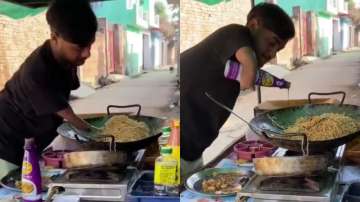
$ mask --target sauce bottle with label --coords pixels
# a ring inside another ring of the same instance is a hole
[[[24,150],[23,164],[22,165],[21,186],[23,202],[41,202],[42,200],[42,196],[41,175],[39,163],[39,158],[36,149],[35,141],[34,138],[27,138],[29,139],[25,139]]]
[[[281,79],[263,70],[259,69],[257,72],[255,81],[255,85],[257,85],[267,87],[273,87],[284,88],[289,89],[291,83],[283,79]],[[240,82],[241,75],[242,65],[236,61],[232,60],[228,60],[225,67],[224,76],[229,79],[234,80],[236,80]]]

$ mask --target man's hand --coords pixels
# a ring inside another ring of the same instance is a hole
[[[72,125],[76,127],[77,129],[89,132],[91,129],[91,125],[86,122],[76,115],[71,108],[72,107],[69,107],[63,110],[58,111],[56,114],[63,118]]]
[[[249,47],[242,47],[236,51],[235,56],[238,61],[242,66],[242,70],[240,74],[240,88],[243,90],[247,89],[254,88],[254,85],[258,68],[258,64],[257,60],[256,55],[253,49]]]

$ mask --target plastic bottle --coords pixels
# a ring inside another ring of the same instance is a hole
[[[271,87],[286,88],[290,88],[290,82],[287,81],[283,79],[281,79],[261,69],[257,71],[255,82],[255,85],[258,85],[266,87]],[[232,60],[228,60],[225,67],[224,76],[229,79],[234,80],[236,80],[240,82],[241,71],[242,69],[242,65],[236,61]]]
[[[171,134],[168,142],[168,146],[172,148],[172,156],[176,159],[178,163],[177,170],[177,177],[176,179],[177,185],[180,185],[180,121],[178,120],[173,120],[171,123]]]
[[[162,147],[160,152],[161,156],[158,157],[155,161],[154,182],[154,191],[156,195],[172,195],[172,191],[176,186],[177,188],[176,180],[177,160],[171,155],[172,153],[172,148],[170,147]]]
[[[162,148],[162,146],[166,146],[168,143],[169,138],[171,133],[171,127],[167,126],[165,127],[163,127],[162,130],[162,134],[159,139],[159,144]]]
[[[263,70],[258,70],[256,77],[255,85],[258,85],[266,87],[274,87],[290,89],[290,82],[286,81],[285,79],[281,79],[276,77],[269,73]]]
[[[41,180],[41,174],[39,164],[39,158],[37,153],[36,148],[35,142],[33,138],[28,138],[30,139],[25,139],[24,152],[23,162],[22,167],[22,173],[21,186],[23,202],[40,202],[42,201],[42,197],[41,193],[42,191]]]

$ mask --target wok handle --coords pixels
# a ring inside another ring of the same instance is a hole
[[[136,112],[136,116],[140,116],[141,108],[142,108],[140,104],[135,104],[133,105],[125,105],[121,106],[115,105],[108,105],[107,108],[107,114],[108,116],[111,115],[110,109],[113,108],[128,108],[137,107],[138,109],[137,114]]]
[[[54,196],[57,194],[59,194],[65,191],[65,188],[60,186],[55,186],[51,188],[51,191],[50,189],[47,197],[45,201],[46,202],[50,202],[52,201]]]
[[[312,104],[311,100],[311,96],[314,95],[332,95],[341,94],[343,95],[341,101],[340,105],[343,105],[346,95],[347,94],[343,91],[338,91],[334,92],[323,93],[315,92],[310,92],[308,95],[308,100],[309,104]]]
[[[109,139],[111,140],[107,143],[109,143],[109,151],[112,152],[116,152],[117,150],[116,146],[115,137],[113,135],[109,135],[103,134],[101,138],[106,139],[110,138]]]

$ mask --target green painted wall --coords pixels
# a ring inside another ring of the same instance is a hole
[[[126,0],[110,0],[112,1],[107,1],[95,3],[92,3],[92,6],[95,13],[97,17],[104,17],[112,23],[116,24],[120,24],[128,26],[136,26],[136,11],[135,6],[130,10],[126,9]],[[149,11],[149,0],[140,0],[140,6],[142,6],[145,11]]]
[[[109,21],[114,24],[131,25],[135,24],[136,22],[136,17],[135,8],[131,10],[127,10],[126,7],[126,0],[113,0],[111,1],[106,1],[97,3],[93,3],[93,9],[97,17],[103,17],[107,19]]]
[[[149,11],[150,4],[149,0],[140,0],[143,1],[143,8],[145,11]]]
[[[230,0],[196,0],[199,1],[208,5],[215,5],[220,3],[224,1],[226,2],[227,1],[232,1]]]
[[[3,1],[0,1],[0,15],[4,15],[14,19],[20,19],[29,16],[33,16],[38,14],[46,10],[46,8],[38,8],[34,9],[23,6],[16,4],[11,3]]]
[[[326,11],[326,0],[277,0],[277,5],[278,5],[283,9],[284,9],[289,16],[292,16],[292,10],[294,6],[300,6],[303,11],[316,11],[314,12]],[[255,4],[262,3],[260,2],[265,2],[265,0],[255,0]]]

